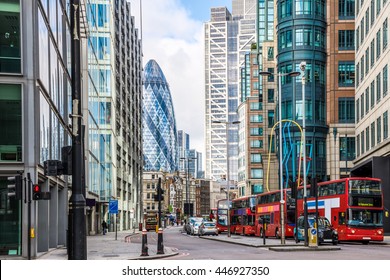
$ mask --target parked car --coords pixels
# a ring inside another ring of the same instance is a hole
[[[201,224],[202,223],[197,221],[195,222],[190,224],[190,234],[193,235],[198,235],[199,231],[199,228]]]
[[[207,235],[218,235],[218,230],[215,222],[205,221],[204,223],[203,221],[199,227],[199,231],[198,235],[200,236]]]
[[[317,232],[318,244],[326,242],[330,242],[334,245],[338,244],[338,235],[337,230],[334,229],[329,221],[326,217],[318,217],[318,228]],[[304,241],[305,237],[304,224],[304,216],[300,216],[297,221],[297,226],[294,230],[294,235],[298,234],[296,238],[297,242]],[[308,215],[308,229],[313,228],[316,221],[316,215]]]
[[[187,234],[191,234],[191,227],[193,226],[192,224],[196,222],[202,222],[202,218],[196,217],[191,217],[187,220],[189,221],[184,225],[184,230]]]

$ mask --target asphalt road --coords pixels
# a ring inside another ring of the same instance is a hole
[[[334,251],[309,251],[299,252],[295,251],[289,252],[279,252],[271,251],[267,248],[256,248],[227,243],[204,239],[195,236],[191,236],[181,232],[182,227],[172,227],[164,230],[164,246],[176,248],[179,254],[173,257],[165,258],[171,260],[205,260],[209,259],[222,260],[240,260],[244,259],[251,260],[340,260],[390,260],[390,244],[372,243],[365,245],[358,243],[345,243],[339,244],[342,250]],[[156,246],[157,238],[157,234],[150,233],[148,241],[149,246]],[[137,243],[141,242],[140,235],[132,237],[132,242]],[[257,237],[246,237],[249,238],[259,238]]]

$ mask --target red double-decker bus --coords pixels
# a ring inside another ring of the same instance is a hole
[[[341,179],[318,183],[318,209],[319,215],[327,217],[337,231],[339,241],[360,241],[366,244],[370,241],[383,241],[384,237],[383,222],[384,216],[383,193],[380,179],[374,178],[352,177]],[[309,214],[315,212],[316,208],[316,203],[314,195],[311,191],[311,187],[307,185],[307,206]],[[299,214],[304,214],[303,191],[303,186],[298,188],[297,210]]]
[[[280,238],[282,233],[281,232],[281,220],[280,205],[281,195],[280,191],[273,191],[257,195],[255,236],[263,237],[265,233],[265,237],[273,237]],[[285,202],[284,217],[284,221],[285,237],[294,237],[295,217],[295,200],[292,198],[290,189],[284,189],[283,197]]]
[[[231,219],[231,232],[236,234],[251,235],[255,235],[255,218],[256,200],[256,196],[250,196],[246,197],[242,197],[232,200]]]
[[[222,199],[217,202],[217,207],[216,218],[216,226],[218,230],[218,233],[225,232],[227,232],[228,226],[227,228],[228,222],[228,211],[231,207],[231,201],[229,201],[230,207],[229,207],[227,199]]]

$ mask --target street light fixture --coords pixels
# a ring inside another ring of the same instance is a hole
[[[181,157],[180,160],[185,160],[183,161],[187,162],[186,175],[186,203],[188,211],[187,213],[188,215],[192,214],[190,212],[189,193],[189,187],[188,183],[189,179],[189,161],[191,160],[195,160],[198,158],[194,157]]]
[[[223,124],[225,125],[226,143],[226,149],[227,163],[226,167],[227,171],[226,177],[227,185],[227,206],[228,204],[227,219],[228,237],[231,237],[230,218],[230,180],[229,171],[230,173],[229,166],[229,146],[228,129],[229,125],[236,125],[240,123],[240,121],[225,122],[221,121],[212,121],[212,123],[219,124]]]
[[[284,202],[283,185],[283,161],[282,156],[283,158],[282,149],[282,101],[281,96],[282,98],[281,89],[281,77],[287,76],[292,77],[296,77],[300,75],[301,73],[297,71],[295,71],[287,73],[279,73],[275,74],[267,71],[260,71],[258,75],[265,76],[277,75],[278,79],[279,87],[278,85],[279,113],[279,153],[280,183],[280,212],[281,218],[280,216],[281,232],[281,244],[285,244],[285,239],[284,216],[284,206],[285,200]]]

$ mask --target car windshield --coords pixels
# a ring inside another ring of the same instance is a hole
[[[194,225],[195,227],[199,227],[201,223],[197,222],[195,222]]]

